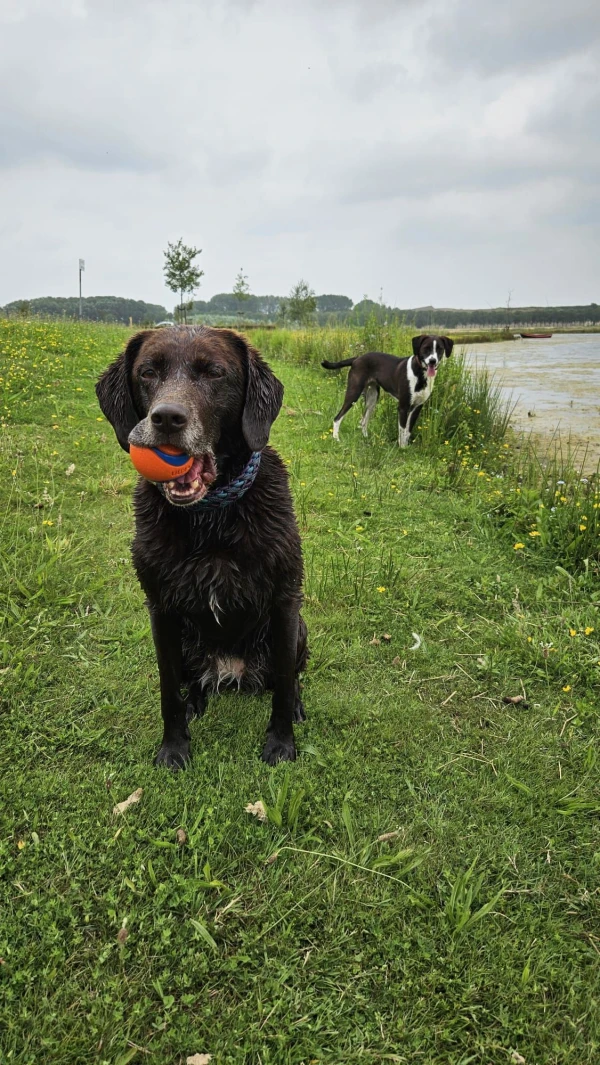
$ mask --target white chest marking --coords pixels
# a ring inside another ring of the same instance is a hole
[[[245,661],[237,656],[218,655],[210,658],[208,666],[200,678],[202,687],[218,693],[222,685],[227,687],[236,686],[240,690],[245,670]]]
[[[428,399],[431,394],[433,387],[434,378],[426,377],[426,386],[423,390],[415,391],[419,380],[412,368],[412,358],[407,362],[407,376],[409,391],[409,409],[421,405]]]

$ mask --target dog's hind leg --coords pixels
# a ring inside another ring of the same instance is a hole
[[[188,691],[186,701],[186,719],[188,723],[196,717],[200,717],[204,714],[207,703],[207,697],[200,683],[196,681],[191,681],[188,686]]]
[[[303,723],[306,719],[306,714],[301,695],[301,686],[298,674],[305,671],[309,655],[309,651],[307,641],[307,626],[301,614],[299,618],[297,651],[296,662],[295,697],[295,702],[293,716],[296,723]]]
[[[368,434],[368,425],[377,404],[379,396],[379,387],[375,381],[369,381],[364,391],[365,408],[363,416],[360,424],[363,435],[366,438]]]
[[[363,390],[365,383],[363,376],[354,375],[351,369],[348,379],[345,398],[342,407],[334,419],[333,426],[333,440],[339,440],[339,428],[342,421],[345,416],[360,396]]]
[[[305,711],[300,689],[300,682],[298,678],[296,678],[295,687],[295,702],[293,714],[293,718],[296,723],[302,723],[306,720],[307,716]]]

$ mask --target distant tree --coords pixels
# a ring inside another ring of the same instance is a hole
[[[215,314],[231,315],[235,315],[238,305],[233,292],[227,293],[219,293],[214,295],[208,302],[208,307],[211,313]]]
[[[236,277],[233,289],[233,295],[238,304],[237,314],[241,316],[244,303],[250,299],[250,289],[247,276],[243,274],[243,270],[242,267]]]
[[[193,264],[194,259],[201,253],[202,249],[198,249],[184,245],[181,237],[175,244],[168,243],[167,251],[164,252],[164,271],[167,287],[172,291],[180,294],[179,314],[187,324],[187,313],[190,304],[184,304],[184,294],[193,295],[205,272]]]
[[[343,312],[350,311],[353,305],[352,300],[346,296],[340,295],[324,294],[316,297],[318,312]]]
[[[130,317],[135,325],[169,319],[170,315],[164,306],[147,303],[143,301],[111,296],[83,297],[83,319],[94,321],[121,322],[128,325]],[[33,316],[78,318],[79,301],[77,297],[42,297],[27,301],[28,313]],[[19,314],[19,301],[7,305],[4,310],[8,315]]]
[[[309,322],[316,309],[317,303],[316,297],[314,292],[305,281],[301,279],[291,290],[287,303],[287,312],[291,321],[304,325]]]
[[[352,313],[352,320],[357,324],[364,325],[369,318],[373,316],[377,319],[381,316],[381,311],[380,304],[364,296],[362,300],[355,304]]]

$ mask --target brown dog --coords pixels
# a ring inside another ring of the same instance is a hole
[[[101,377],[96,389],[100,405],[125,451],[130,443],[148,447],[175,446],[195,458],[190,472],[161,486],[140,477],[134,495],[136,529],[132,555],[138,578],[147,598],[159,671],[164,737],[155,762],[176,769],[184,767],[190,756],[189,719],[205,710],[207,694],[228,686],[249,691],[273,690],[272,711],[262,758],[269,764],[296,758],[292,722],[305,720],[297,676],[307,662],[306,627],[299,613],[303,572],[300,540],[285,469],[277,453],[267,445],[271,425],[281,408],[283,387],[260,356],[241,336],[230,330],[196,326],[144,331],[131,338],[125,350]]]
[[[327,369],[336,369],[350,365],[344,402],[333,423],[333,438],[339,441],[339,428],[342,420],[359,397],[364,393],[365,409],[361,424],[363,435],[367,436],[369,421],[376,406],[381,388],[398,400],[398,443],[400,447],[407,447],[423,405],[431,394],[439,363],[444,355],[450,356],[454,342],[446,336],[420,335],[412,338],[413,358],[401,358],[385,353],[373,352],[338,362],[323,361],[321,365]]]

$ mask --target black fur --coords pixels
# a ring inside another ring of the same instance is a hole
[[[137,423],[177,391],[177,401],[188,410],[191,424],[214,453],[218,475],[213,487],[229,481],[243,469],[253,450],[265,449],[254,485],[236,502],[217,511],[195,512],[169,502],[152,483],[140,478],[134,496],[136,529],[132,552],[135,569],[147,598],[159,669],[164,736],[155,762],[177,769],[185,765],[190,755],[189,717],[203,712],[208,694],[232,683],[243,691],[273,690],[271,717],[262,756],[269,764],[296,758],[292,721],[304,720],[298,677],[308,658],[306,627],[299,613],[303,570],[301,548],[285,467],[276,452],[266,445],[270,427],[281,406],[284,389],[266,364],[242,337],[228,330],[181,328],[140,333],[99,380],[97,391],[101,408],[112,423],[121,446],[127,447],[127,428],[134,416]],[[184,431],[156,437],[156,444],[179,444],[185,451]],[[140,373],[154,367],[158,378],[147,383]]]

